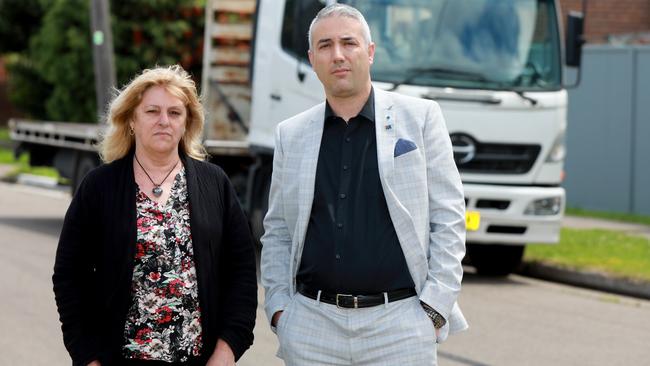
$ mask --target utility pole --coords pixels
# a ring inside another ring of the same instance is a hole
[[[114,64],[112,34],[110,26],[110,13],[108,0],[91,0],[90,4],[91,20],[91,27],[93,47],[93,56],[97,110],[98,119],[100,120],[105,113],[111,97],[111,92],[116,84],[115,68]]]

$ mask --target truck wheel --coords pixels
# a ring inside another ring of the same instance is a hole
[[[76,167],[73,174],[72,187],[72,192],[74,196],[79,186],[88,172],[98,166],[99,166],[99,162],[97,158],[88,154],[80,154],[78,158]]]
[[[496,244],[492,245],[480,244],[467,244],[467,252],[472,266],[476,268],[478,274],[489,276],[506,276],[517,269],[522,260],[525,247],[524,245],[500,245]]]

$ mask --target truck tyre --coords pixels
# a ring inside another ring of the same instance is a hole
[[[521,263],[525,247],[524,245],[509,245],[487,244],[467,244],[467,253],[472,266],[476,269],[478,274],[489,276],[506,276],[516,270]]]
[[[99,165],[98,159],[94,156],[84,153],[79,155],[76,166],[74,170],[72,182],[72,192],[74,196],[79,186],[83,180],[87,173]]]

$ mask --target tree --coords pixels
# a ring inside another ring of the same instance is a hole
[[[4,59],[9,76],[8,81],[8,98],[13,105],[25,113],[27,117],[39,120],[45,120],[49,118],[45,109],[45,102],[49,97],[52,86],[42,78],[29,58],[16,53],[7,56]]]
[[[43,103],[49,96],[50,85],[46,82],[36,69],[34,64],[26,55],[28,51],[30,39],[40,27],[44,11],[45,1],[33,0],[0,0],[0,51],[0,56],[2,56],[9,75],[8,81],[9,99],[14,106],[26,112],[29,117],[39,119],[47,118]]]
[[[31,35],[40,28],[41,19],[43,16],[44,8],[39,0],[0,0],[0,32],[0,54],[12,52],[21,52],[28,48]]]
[[[45,108],[48,119],[60,121],[91,122],[96,120],[95,113],[95,97],[88,0],[54,0],[45,14],[42,25],[38,33],[31,38],[29,56],[34,63],[36,69],[46,82],[52,85],[51,93],[45,102]]]
[[[28,47],[8,65],[10,81],[10,97],[17,107],[33,117],[52,120],[78,122],[95,122],[95,96],[88,0],[40,0],[39,4],[45,9],[40,28],[30,38]],[[192,74],[196,81],[200,80],[203,33],[203,10],[206,0],[112,0],[110,6],[118,86],[122,85],[143,69],[159,65],[180,64]],[[16,19],[4,19],[10,24]],[[42,108],[38,108],[34,103],[42,103]]]
[[[162,65],[179,64],[194,76],[195,80],[200,81],[201,71],[205,0],[187,0],[140,0],[136,1],[124,0],[114,0],[111,4],[114,43],[118,84],[123,85],[142,69]],[[137,7],[138,12],[132,11]]]

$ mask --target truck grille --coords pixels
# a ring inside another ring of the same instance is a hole
[[[458,168],[460,172],[469,173],[494,174],[525,174],[532,168],[541,150],[541,146],[537,145],[482,143],[477,141],[465,134],[452,134],[451,136],[454,152],[454,157]]]

